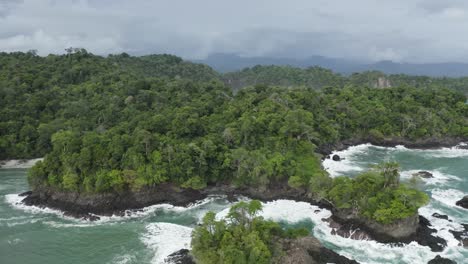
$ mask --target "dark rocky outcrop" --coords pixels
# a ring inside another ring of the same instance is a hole
[[[358,211],[350,209],[332,209],[333,214],[332,219],[336,222],[344,226],[365,231],[377,241],[386,242],[394,242],[413,236],[418,228],[419,222],[418,215],[415,215],[391,224],[381,224],[375,221],[372,221],[359,215]]]
[[[327,221],[332,229],[331,234],[334,235],[338,235],[346,238],[350,238],[356,240],[370,240],[371,238],[369,234],[365,231],[360,229],[359,227],[353,226],[353,224],[348,224],[350,225],[345,224],[343,225],[335,221],[334,221],[332,217],[322,220]]]
[[[197,190],[181,188],[171,184],[161,184],[152,188],[145,188],[138,191],[128,191],[108,193],[85,193],[58,191],[50,188],[39,188],[28,193],[23,202],[27,205],[33,205],[43,207],[48,207],[64,211],[67,215],[91,220],[96,219],[96,215],[124,215],[130,210],[135,210],[152,205],[157,204],[168,203],[177,206],[187,206],[205,198],[210,195],[227,195],[227,198],[232,201],[239,195],[247,196],[253,199],[258,199],[264,201],[269,201],[279,199],[287,199],[304,201],[314,203],[313,199],[309,198],[305,190],[295,189],[288,186],[286,182],[281,182],[263,189],[247,187],[243,188],[237,188],[231,185],[217,185],[209,186],[202,190]]]
[[[414,176],[418,176],[422,178],[432,178],[434,177],[433,174],[427,171],[420,171],[411,175]]]
[[[25,191],[27,192],[20,193],[18,196],[22,197],[31,195],[32,193],[32,191]]]
[[[196,263],[192,257],[189,250],[187,249],[182,249],[180,250],[175,252],[171,254],[164,260],[166,263],[177,264],[196,264]]]
[[[143,189],[137,192],[128,191],[109,193],[84,193],[59,191],[48,188],[41,188],[35,190],[22,201],[28,205],[45,206],[61,210],[71,216],[93,220],[97,220],[94,214],[103,215],[124,215],[126,210],[133,209],[137,209],[156,204],[169,203],[178,206],[184,206],[207,197],[197,190],[179,188],[171,184],[162,184],[154,188]]]
[[[448,216],[447,215],[443,215],[438,213],[433,213],[432,216],[436,218],[447,220],[449,220]]]
[[[349,259],[341,255],[340,255],[329,249],[324,247],[315,237],[309,236],[296,239],[281,239],[279,242],[285,254],[278,259],[275,263],[288,264],[323,264],[327,263],[346,264],[357,264],[358,262]]]
[[[466,209],[468,209],[468,195],[466,196],[465,196],[460,200],[456,202],[456,205],[462,207]]]
[[[467,248],[468,248],[468,224],[462,224],[463,228],[461,231],[449,230],[458,241],[459,239],[460,244],[459,245],[464,247]]]
[[[374,221],[369,221],[364,218],[354,215],[346,210],[337,211],[335,210],[331,218],[327,219],[333,229],[334,234],[353,239],[368,239],[377,241],[383,243],[407,244],[413,241],[415,241],[424,246],[429,246],[433,252],[441,252],[446,247],[447,243],[445,240],[439,237],[432,235],[437,230],[429,228],[430,223],[426,218],[417,215],[404,219],[392,224],[386,225],[381,224]]]
[[[436,257],[428,262],[428,264],[457,264],[456,262],[446,258],[444,258],[439,255],[436,256]]]
[[[441,252],[447,246],[447,242],[443,239],[437,236],[431,235],[437,231],[429,227],[431,223],[427,219],[422,216],[419,216],[419,225],[416,232],[415,236],[410,237],[402,242],[407,243],[413,241],[417,242],[421,245],[430,247],[432,251],[437,252]]]
[[[332,159],[335,161],[340,161],[341,159],[341,157],[339,155],[335,154],[332,156]]]

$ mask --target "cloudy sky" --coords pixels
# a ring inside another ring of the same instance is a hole
[[[0,51],[11,51],[37,49],[42,56],[51,53],[63,53],[66,47],[82,47],[94,53],[105,55],[111,53],[127,52],[132,54],[171,53],[187,58],[203,58],[209,54],[218,52],[233,53],[245,56],[305,57],[315,55],[368,61],[389,60],[404,62],[468,62],[468,0],[307,0],[237,0],[233,1],[213,0],[22,0],[0,0]]]

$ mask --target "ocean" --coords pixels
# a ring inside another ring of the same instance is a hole
[[[14,168],[14,163],[9,163],[8,169],[0,169],[0,264],[21,264],[104,263],[164,263],[165,256],[182,248],[190,248],[190,235],[192,230],[207,211],[215,211],[219,218],[224,216],[232,204],[222,196],[213,196],[187,207],[177,207],[167,204],[150,206],[138,211],[128,211],[125,216],[101,217],[101,220],[93,222],[71,218],[56,210],[26,206],[20,203],[21,199],[17,194],[29,190],[26,178],[27,168]],[[325,160],[323,164],[332,177],[346,175],[351,177],[382,161],[398,161],[402,168],[401,177],[403,182],[409,180],[413,173],[422,170],[431,172],[435,178],[426,179],[420,184],[420,188],[429,194],[431,199],[428,205],[420,209],[420,214],[426,217],[437,231],[437,235],[447,240],[448,245],[443,252],[433,252],[428,248],[414,242],[403,246],[390,245],[364,240],[354,240],[330,234],[331,229],[323,219],[331,215],[329,211],[306,203],[287,200],[279,200],[265,203],[262,215],[266,218],[281,222],[284,226],[298,226],[307,227],[326,246],[349,258],[354,259],[361,263],[425,263],[439,254],[461,263],[468,263],[468,249],[461,248],[448,229],[461,230],[461,223],[468,223],[468,210],[455,206],[455,202],[468,194],[468,150],[453,148],[446,148],[435,150],[408,149],[400,146],[393,148],[378,147],[366,144],[335,152],[345,160],[339,161]],[[435,212],[449,216],[450,221],[432,217]]]

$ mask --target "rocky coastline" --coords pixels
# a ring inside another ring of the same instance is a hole
[[[429,246],[433,251],[440,252],[446,245],[446,241],[432,234],[436,231],[430,228],[430,223],[424,218],[417,215],[390,225],[383,225],[364,219],[345,210],[338,210],[331,204],[325,201],[317,201],[304,189],[297,189],[289,187],[286,182],[278,182],[264,189],[252,188],[238,188],[229,184],[223,183],[208,186],[202,190],[184,189],[169,183],[161,184],[155,187],[142,189],[136,192],[128,190],[116,193],[105,193],[97,194],[65,192],[43,187],[36,188],[31,192],[25,193],[24,204],[58,209],[70,216],[92,220],[98,220],[98,215],[124,215],[127,210],[137,210],[151,205],[167,203],[176,206],[187,206],[211,195],[226,195],[228,199],[233,199],[238,196],[243,196],[264,201],[270,201],[280,199],[286,199],[307,202],[331,210],[333,215],[330,220],[336,225],[335,232],[344,236],[354,230],[360,230],[362,238],[371,239],[379,242],[396,244],[416,241],[422,245]],[[430,149],[444,147],[453,147],[467,140],[462,138],[448,138],[442,139],[434,138],[416,141],[399,138],[384,139],[360,138],[319,147],[317,152],[325,156],[330,154],[334,151],[346,149],[351,146],[368,143],[381,146],[392,147],[399,145],[403,145],[409,148]]]
[[[63,211],[70,216],[92,220],[98,220],[98,215],[124,215],[127,210],[137,210],[152,205],[166,203],[178,206],[188,206],[212,195],[226,195],[228,200],[233,200],[240,196],[244,196],[266,202],[280,199],[284,199],[307,202],[329,210],[333,213],[331,219],[335,224],[337,234],[345,236],[351,231],[358,230],[364,234],[365,238],[384,243],[409,243],[415,240],[422,245],[427,245],[434,251],[442,251],[446,244],[445,240],[432,235],[436,230],[429,228],[430,223],[422,217],[415,216],[391,225],[383,225],[360,217],[345,210],[338,210],[325,200],[315,201],[306,190],[294,189],[285,183],[273,185],[263,190],[256,188],[239,188],[229,185],[220,185],[208,186],[202,190],[185,189],[169,184],[163,184],[150,189],[145,189],[138,192],[130,192],[95,194],[84,194],[65,192],[58,192],[53,190],[39,189],[26,193],[23,202],[27,205],[33,205],[41,207],[49,207]]]

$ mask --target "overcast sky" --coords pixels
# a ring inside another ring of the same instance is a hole
[[[228,1],[218,0],[87,0],[0,0],[0,51],[25,51],[36,48],[42,56],[51,53],[63,53],[66,47],[82,47],[94,53],[105,55],[111,53],[127,52],[132,54],[171,53],[187,58],[202,58],[211,53],[223,52],[251,56],[305,57],[313,55],[371,61],[390,60],[405,62],[468,62],[468,0],[311,0],[232,0]]]

